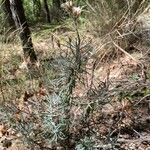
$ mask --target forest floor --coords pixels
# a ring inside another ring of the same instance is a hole
[[[88,59],[86,63],[86,68],[87,74],[82,74],[84,84],[78,81],[77,85],[74,90],[73,96],[74,98],[72,103],[74,103],[70,111],[71,119],[75,124],[70,130],[72,136],[71,139],[76,140],[82,138],[86,135],[91,137],[90,139],[94,145],[93,150],[102,149],[107,150],[111,149],[132,150],[150,150],[150,57],[149,46],[143,45],[136,43],[133,50],[129,51],[128,54],[120,54],[119,49],[117,55],[113,58],[103,51],[104,57],[107,58],[107,62],[102,60],[102,55],[93,53]],[[15,101],[20,109],[23,110],[31,106],[30,102],[31,100],[37,103],[42,100],[45,95],[53,95],[54,89],[50,86],[49,80],[54,80],[62,72],[59,72],[61,65],[56,65],[56,61],[63,59],[67,55],[65,42],[66,43],[69,37],[74,37],[73,31],[68,28],[59,26],[53,30],[46,29],[33,33],[33,42],[39,58],[39,62],[42,67],[40,69],[34,70],[33,78],[29,75],[25,64],[20,56],[22,55],[20,52],[21,46],[15,42],[8,42],[1,44],[1,49],[4,49],[0,53],[2,67],[1,65],[2,72],[0,76],[1,80],[1,93],[0,98],[6,101]],[[8,127],[8,124],[0,123],[0,149],[5,150],[28,150],[29,148],[20,140],[22,135],[11,128]],[[99,39],[88,33],[83,31],[84,42],[89,42],[89,50],[97,49],[95,51],[100,48]],[[88,116],[85,122],[81,121],[82,115],[89,110]],[[42,87],[39,83],[43,80]],[[59,147],[56,149],[63,149],[63,147]],[[45,70],[43,75],[43,65]],[[18,118],[18,113],[14,117]],[[55,68],[49,67],[49,64]],[[82,107],[82,105],[86,105],[86,107]],[[36,111],[31,107],[32,111]],[[4,116],[2,112],[0,116]]]

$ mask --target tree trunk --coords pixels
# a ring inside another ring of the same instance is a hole
[[[23,6],[22,1],[23,0],[9,0],[10,2],[10,7],[14,21],[16,26],[19,30],[20,39],[21,40],[24,54],[25,61],[26,60],[29,58],[32,63],[37,61],[37,57],[33,47],[31,36],[30,30],[28,25],[26,19]]]
[[[49,24],[51,22],[50,13],[48,5],[47,0],[44,0],[44,7],[46,15],[47,21]]]
[[[5,13],[6,18],[9,25],[12,29],[15,29],[15,23],[13,19],[10,7],[10,3],[9,0],[2,0],[2,7]]]

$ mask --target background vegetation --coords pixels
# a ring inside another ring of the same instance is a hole
[[[38,150],[57,149],[68,150],[77,149],[75,150],[118,149],[128,150],[133,149],[148,149],[150,145],[150,128],[149,124],[150,120],[149,116],[150,110],[150,0],[76,0],[72,1],[58,0],[0,0],[0,20],[1,24],[0,29],[0,129],[0,149]]]

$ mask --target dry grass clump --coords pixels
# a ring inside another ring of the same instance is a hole
[[[91,2],[92,3],[86,2],[89,12],[90,12],[88,16],[89,20],[88,25],[90,29],[90,33],[96,37],[101,39],[95,45],[99,45],[94,55],[96,56],[99,55],[99,58],[105,58],[102,60],[106,60],[107,54],[110,60],[113,53],[115,57],[116,56],[121,53],[127,55],[133,59],[130,55],[131,54],[133,50],[137,50],[135,45],[141,43],[141,44],[150,37],[144,38],[142,37],[146,36],[142,30],[146,30],[141,27],[138,17],[147,11],[147,15],[148,15],[149,5],[148,1],[144,0],[138,1],[131,0],[127,1],[121,0],[122,1],[115,0],[97,1],[95,0]]]

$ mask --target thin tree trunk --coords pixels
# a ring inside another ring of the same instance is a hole
[[[48,24],[49,23],[51,22],[50,13],[48,5],[47,0],[44,0],[44,6],[47,20]]]
[[[27,60],[29,57],[31,62],[35,62],[37,61],[37,57],[33,47],[31,36],[30,30],[28,25],[26,19],[23,6],[22,1],[23,0],[9,0],[10,2],[10,7],[13,17],[16,27],[20,30],[20,41],[21,39],[24,55],[25,60]]]
[[[5,13],[6,18],[9,25],[13,30],[15,27],[15,23],[13,19],[10,7],[10,4],[9,0],[2,0],[2,7]]]

